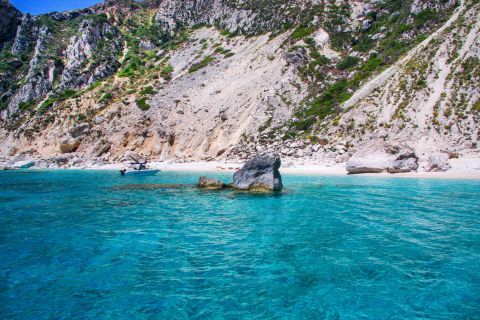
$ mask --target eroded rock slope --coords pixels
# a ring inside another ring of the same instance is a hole
[[[8,159],[42,158],[48,166],[62,166],[119,162],[131,151],[153,160],[189,161],[219,159],[244,159],[259,151],[277,152],[284,157],[316,162],[346,162],[350,157],[377,152],[387,153],[393,150],[409,150],[425,160],[434,152],[443,151],[467,157],[478,157],[479,77],[479,4],[472,1],[320,1],[241,1],[207,0],[186,2],[175,0],[154,1],[111,0],[84,10],[36,16],[15,17],[8,23],[11,37],[1,37],[0,92],[1,143],[0,157]]]

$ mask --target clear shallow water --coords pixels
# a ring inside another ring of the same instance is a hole
[[[231,192],[204,192],[191,188],[160,189],[149,184],[168,183],[195,183],[199,174],[162,173],[156,177],[121,177],[115,172],[59,171],[55,172],[0,172],[0,319],[349,319],[480,319],[480,182],[354,177],[318,177],[284,176],[285,192],[280,195],[253,195]],[[228,181],[231,175],[216,175]]]

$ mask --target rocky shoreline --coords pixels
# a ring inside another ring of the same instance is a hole
[[[358,175],[366,176],[422,178],[443,178],[466,179],[480,179],[480,158],[470,158],[461,157],[449,159],[447,163],[451,167],[446,171],[442,172],[436,171],[427,171],[428,159],[419,159],[418,163],[419,167],[416,171],[392,173],[390,173],[387,166],[380,167],[381,171],[376,166],[378,173],[369,172]],[[70,162],[62,162],[58,163],[56,159],[41,159],[29,158],[25,159],[10,160],[0,159],[0,170],[40,169],[59,170],[120,170],[129,164],[129,161],[118,162],[114,163],[97,163],[80,161],[70,164]],[[238,161],[192,161],[194,162],[156,161],[152,160],[149,164],[150,168],[159,169],[163,171],[186,172],[197,172],[201,173],[212,172],[235,172],[241,168],[242,163]],[[288,174],[309,175],[313,176],[322,175],[332,175],[343,176],[348,174],[347,168],[348,162],[343,162],[339,163],[300,161],[298,159],[282,158],[282,167],[278,170],[283,174]],[[373,162],[375,160],[364,157],[365,161]]]

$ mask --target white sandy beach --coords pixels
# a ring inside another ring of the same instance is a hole
[[[480,158],[473,158],[467,159],[463,158],[461,159],[450,159],[451,169],[445,172],[425,172],[420,169],[416,172],[391,174],[386,172],[382,173],[362,174],[358,176],[409,178],[425,178],[448,179],[471,179],[480,180]],[[234,162],[228,162],[212,161],[210,162],[189,162],[185,163],[165,162],[151,162],[148,166],[153,169],[159,169],[163,171],[178,172],[234,172],[242,167],[242,163]],[[314,175],[328,175],[347,176],[346,163],[334,164],[295,162],[286,160],[282,164],[280,171],[283,174]],[[118,164],[99,165],[81,167],[82,169],[99,170],[119,170],[125,167],[125,164]],[[74,170],[79,168],[70,168]]]

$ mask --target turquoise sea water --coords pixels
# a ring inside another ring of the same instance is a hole
[[[200,174],[184,173],[163,173],[155,177],[120,177],[117,172],[72,171],[28,172],[0,172],[0,319],[480,319],[480,181],[403,179],[367,177],[320,177],[284,176],[285,192],[275,195],[252,195],[230,191],[208,192],[186,187],[164,189],[154,184],[195,183]],[[225,181],[230,180],[230,174],[219,174]]]

